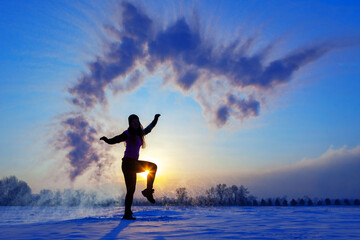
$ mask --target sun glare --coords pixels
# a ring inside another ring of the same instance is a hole
[[[149,172],[149,170],[144,171],[146,172],[139,173],[139,174],[142,178],[147,179],[147,176]]]

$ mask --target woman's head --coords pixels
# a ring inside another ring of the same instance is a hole
[[[129,127],[130,127],[137,130],[140,126],[141,125],[139,119],[139,117],[137,115],[133,114],[128,117]]]

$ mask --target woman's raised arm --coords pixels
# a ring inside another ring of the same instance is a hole
[[[151,131],[156,125],[158,121],[158,119],[161,115],[160,114],[156,114],[154,117],[154,120],[144,129],[144,133],[145,135],[151,132]]]

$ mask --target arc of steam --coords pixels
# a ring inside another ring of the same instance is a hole
[[[88,64],[88,73],[82,75],[68,91],[72,97],[71,102],[82,110],[75,116],[71,114],[63,122],[65,141],[64,146],[70,149],[68,159],[72,167],[70,174],[71,181],[81,174],[93,163],[99,163],[101,158],[92,145],[95,138],[96,131],[86,118],[86,112],[99,104],[106,104],[105,90],[113,83],[115,79],[128,77],[128,81],[113,88],[115,92],[124,92],[133,91],[145,81],[143,74],[136,67],[140,62],[149,72],[153,71],[163,64],[169,64],[173,72],[171,82],[183,91],[197,91],[203,96],[198,100],[213,119],[218,127],[223,127],[230,119],[241,120],[260,115],[261,101],[248,91],[243,90],[251,88],[259,90],[275,88],[280,84],[289,82],[295,71],[318,59],[335,48],[330,45],[324,44],[301,48],[266,64],[267,49],[251,55],[249,41],[238,39],[227,47],[219,47],[203,39],[198,28],[191,26],[185,19],[181,18],[165,28],[160,30],[155,29],[153,20],[131,3],[122,2],[121,32],[114,26],[107,26],[107,30],[114,31],[118,39],[107,46],[108,52],[103,56],[99,56],[92,62]],[[220,91],[211,87],[217,79],[222,79],[226,85]],[[202,87],[193,87],[201,83]],[[214,96],[221,99],[215,101]],[[205,94],[198,91],[205,91]]]

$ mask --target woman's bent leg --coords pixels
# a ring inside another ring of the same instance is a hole
[[[147,169],[149,172],[147,176],[147,187],[146,189],[142,191],[143,196],[147,198],[149,202],[150,202],[154,204],[155,203],[155,199],[153,197],[153,192],[154,192],[153,188],[153,184],[154,182],[157,169],[157,165],[153,163],[145,161],[137,161],[136,167],[136,171],[139,172],[145,172]]]
[[[138,166],[136,170],[138,171],[136,172],[145,172],[147,169],[149,172],[147,176],[147,189],[153,189],[153,184],[154,182],[157,169],[157,165],[151,162],[145,161],[138,161]]]
[[[154,182],[157,169],[157,165],[153,163],[151,163],[149,169],[150,167],[149,172],[147,176],[147,189],[153,189],[153,184]]]

